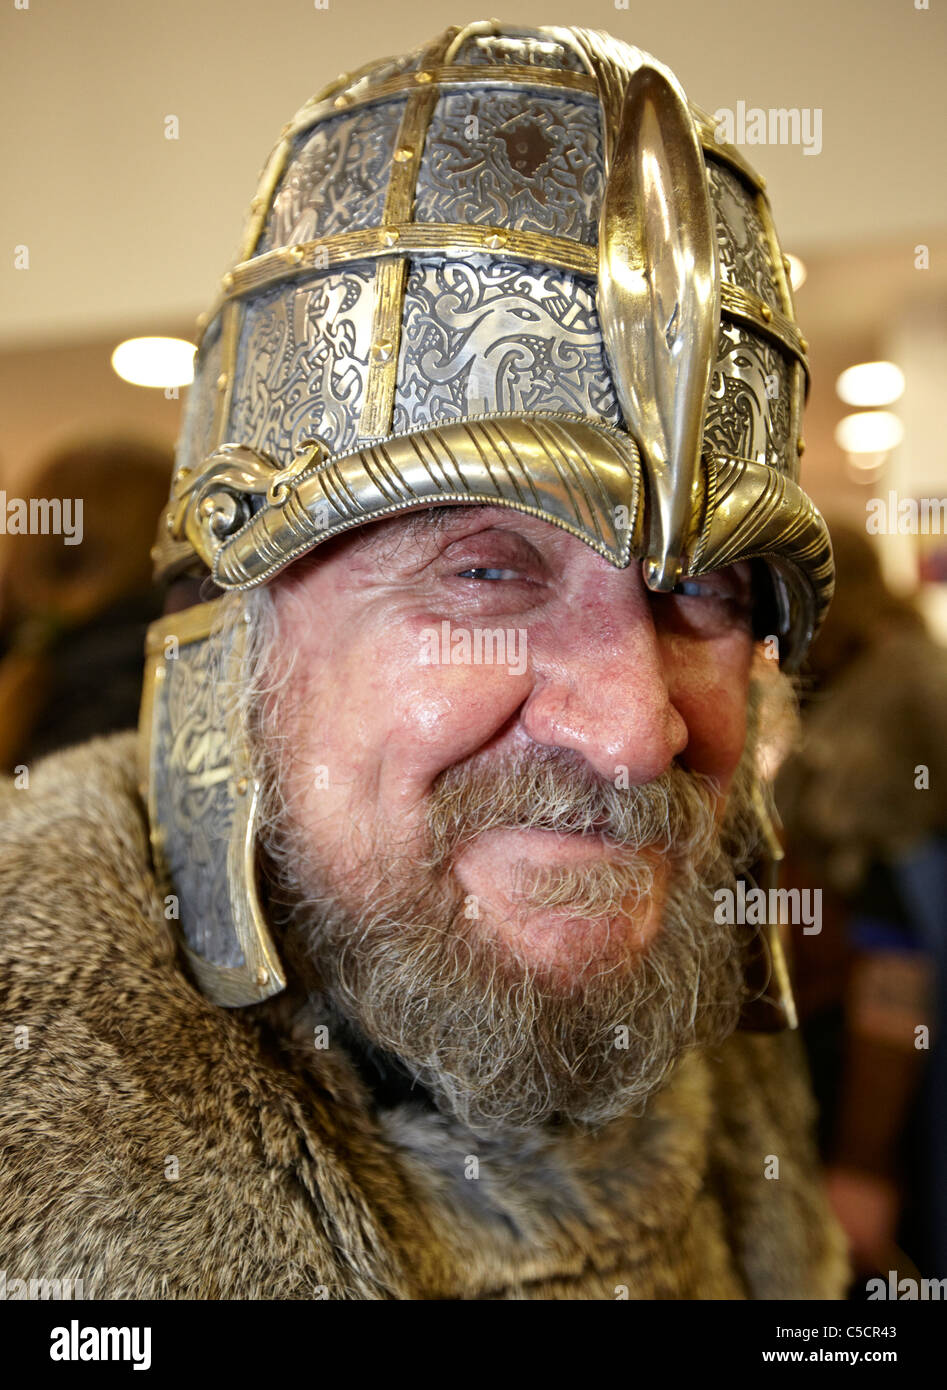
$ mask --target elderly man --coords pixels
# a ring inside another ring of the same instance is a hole
[[[512,30],[490,23],[450,30],[421,51],[343,77],[300,110],[267,163],[240,257],[206,321],[168,508],[154,553],[173,600],[150,634],[138,769],[130,736],[91,744],[38,766],[28,790],[8,790],[2,852],[6,1017],[0,1229],[8,1277],[79,1278],[90,1297],[337,1298],[745,1298],[842,1296],[847,1266],[820,1184],[778,932],[730,909],[778,853],[759,774],[789,677],[829,603],[832,559],[823,522],[797,484],[806,360],[762,183],[654,58],[580,29]]]

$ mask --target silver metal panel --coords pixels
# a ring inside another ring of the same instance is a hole
[[[593,99],[545,98],[524,91],[476,91],[445,94],[438,102],[431,121],[418,178],[414,217],[416,221],[493,225],[552,234],[594,245],[604,184],[598,102]]]
[[[275,288],[250,302],[243,325],[231,412],[225,436],[289,462],[301,441],[318,434],[334,452],[354,447],[370,355],[375,265],[366,264],[326,273],[303,283]]]
[[[408,280],[398,373],[394,426],[396,432],[433,421],[492,412],[571,412],[616,425],[621,417],[608,371],[591,283],[565,272],[488,257],[476,257],[464,262],[415,261]]]
[[[301,137],[281,179],[256,251],[259,255],[275,247],[292,245],[363,227],[380,224],[400,119],[405,104],[403,100],[386,102],[320,123]]]
[[[791,433],[792,393],[795,388],[792,363],[775,345],[760,336],[723,320],[718,337],[717,360],[712,376],[704,429],[704,444],[717,453],[766,463],[791,477],[795,476],[795,441]]]
[[[780,310],[782,306],[765,230],[754,205],[754,196],[738,176],[713,159],[708,159],[707,166],[715,215],[721,279],[725,283],[733,284],[750,292],[774,309]]]

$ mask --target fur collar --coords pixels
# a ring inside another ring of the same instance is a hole
[[[150,868],[145,816],[137,789],[134,734],[122,734],[57,754],[35,767],[30,788],[0,793],[0,1005],[4,1035],[17,1041],[0,1049],[0,1246],[8,1278],[82,1278],[86,1298],[469,1298],[842,1297],[847,1277],[842,1238],[824,1203],[811,1139],[812,1109],[796,1037],[737,1034],[713,1055],[690,1055],[641,1118],[620,1119],[591,1137],[573,1132],[481,1139],[427,1104],[376,1094],[341,1044],[319,1052],[311,1046],[316,1011],[291,993],[253,1008],[229,1012],[206,1001],[186,974]],[[779,1178],[764,1176],[775,1156]]]

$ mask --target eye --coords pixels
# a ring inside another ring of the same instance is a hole
[[[683,579],[676,584],[672,592],[676,595],[691,597],[717,597],[722,596],[711,585],[703,581],[695,579]]]
[[[479,578],[489,580],[507,580],[519,578],[519,574],[516,570],[482,567],[478,567],[459,572],[456,577],[467,578]]]
[[[711,636],[746,627],[751,621],[752,597],[747,578],[735,567],[729,567],[702,575],[682,577],[666,596],[653,595],[653,602],[670,630],[683,631],[702,636]]]

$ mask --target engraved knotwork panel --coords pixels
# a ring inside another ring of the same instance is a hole
[[[791,472],[790,433],[792,374],[790,363],[776,346],[752,333],[724,320],[720,327],[716,364],[712,375],[703,441],[716,452],[766,463],[784,473]]]
[[[545,98],[522,92],[450,92],[439,99],[430,125],[417,184],[415,221],[484,224],[547,233],[595,245],[604,178],[600,147],[598,101]]]
[[[473,256],[467,262],[414,262],[409,274],[399,364],[394,424],[396,431],[420,426],[433,419],[452,419],[489,412],[571,412],[617,425],[622,420],[606,362],[592,286],[567,272]]]
[[[766,233],[754,203],[753,195],[736,174],[712,159],[707,159],[707,166],[715,218],[721,278],[724,283],[732,284],[750,292],[776,309],[782,309]]]
[[[227,438],[241,441],[288,464],[301,441],[318,434],[334,452],[353,446],[365,388],[371,342],[375,266],[367,264],[336,272],[328,272],[302,284],[278,287],[249,302],[242,330],[236,378]]]
[[[220,658],[215,639],[182,645],[178,657],[164,661],[165,677],[156,684],[152,760],[152,787],[160,836],[159,855],[162,869],[170,881],[166,889],[178,895],[181,929],[190,947],[204,958],[224,966],[244,963],[230,913],[227,855],[234,807],[230,783],[230,750],[224,719],[214,699],[215,673]]]
[[[386,191],[400,119],[405,104],[403,99],[376,105],[322,122],[301,136],[280,183],[255,254],[283,245],[290,245],[381,223]]]

